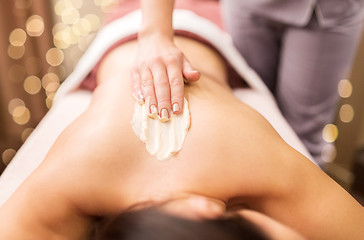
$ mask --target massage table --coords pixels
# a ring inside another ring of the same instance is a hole
[[[69,124],[86,110],[92,98],[92,92],[80,89],[79,85],[97,63],[107,49],[122,38],[137,33],[141,24],[141,11],[137,10],[119,19],[115,20],[103,28],[80,60],[74,70],[57,91],[52,108],[46,115],[28,138],[0,177],[0,208],[19,186],[40,164],[59,135]],[[188,10],[174,10],[173,23],[175,29],[194,33],[207,40],[228,60],[237,73],[244,79],[249,86],[248,88],[238,88],[233,90],[234,95],[240,100],[255,109],[266,118],[287,143],[315,163],[312,157],[287,122],[281,113],[273,96],[260,78],[246,63],[235,48],[229,35],[207,19],[203,18]]]

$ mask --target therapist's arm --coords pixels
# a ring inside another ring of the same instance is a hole
[[[175,45],[173,41],[174,32],[172,25],[172,15],[174,7],[174,0],[140,0],[143,17],[142,26],[138,36],[138,53],[132,74],[132,90],[135,98],[145,100],[150,98],[150,109],[151,113],[155,111],[162,117],[169,117],[172,110],[176,114],[181,113],[183,108],[184,88],[184,77],[188,81],[197,81],[200,77],[199,72],[195,71],[183,54]]]

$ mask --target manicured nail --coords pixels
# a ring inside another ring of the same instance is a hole
[[[158,110],[156,106],[155,105],[151,105],[150,108],[150,113],[153,114],[157,114],[158,112]]]
[[[144,97],[141,92],[138,92],[137,96],[135,93],[132,94],[134,99],[141,105],[144,104]]]
[[[173,112],[177,112],[181,109],[180,108],[178,103],[174,103],[173,106]]]
[[[160,115],[162,120],[165,120],[169,118],[169,115],[167,109],[163,108],[161,111]]]
[[[144,101],[144,97],[142,93],[140,91],[138,94],[139,101],[140,100]]]

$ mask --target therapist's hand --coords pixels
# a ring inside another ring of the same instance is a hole
[[[169,118],[171,111],[176,114],[182,113],[184,101],[184,77],[187,82],[197,81],[200,77],[200,73],[192,68],[191,64],[179,49],[174,45],[173,38],[159,33],[154,33],[146,36],[139,36],[138,41],[138,51],[137,58],[132,71],[132,88],[133,94],[136,99],[144,101],[150,97],[150,103],[149,107],[150,113],[157,113],[162,118]]]

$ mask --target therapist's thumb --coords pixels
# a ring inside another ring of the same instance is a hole
[[[183,60],[183,75],[187,82],[191,81],[192,82],[197,81],[199,80],[201,75],[197,70],[193,69],[192,65],[190,63],[186,57],[184,57]]]

